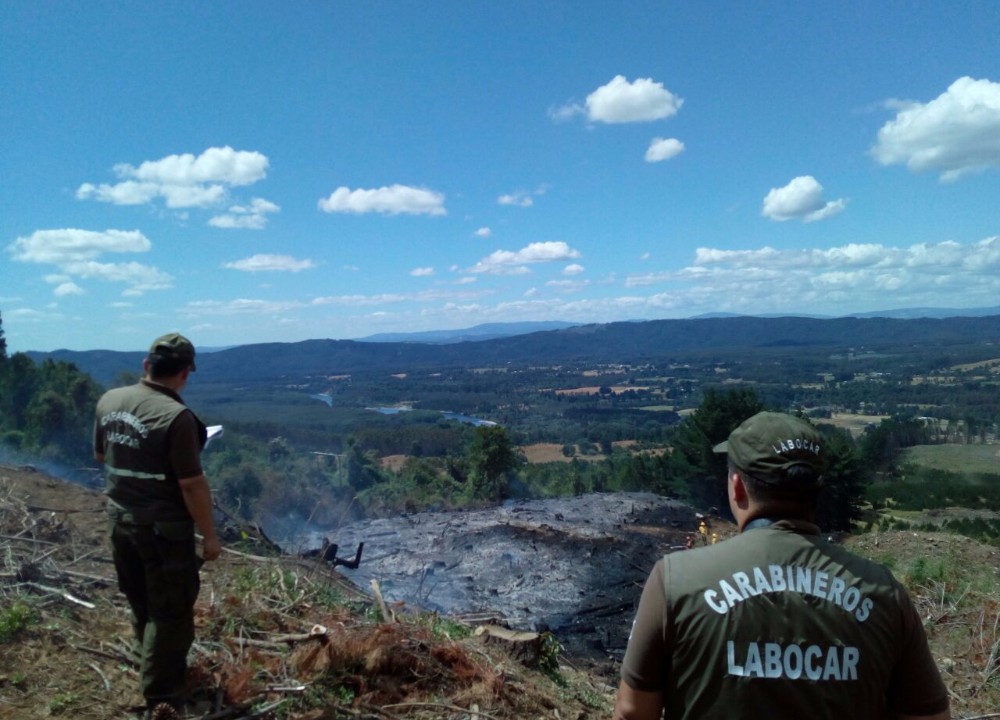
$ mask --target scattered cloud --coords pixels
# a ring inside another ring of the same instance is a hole
[[[497,202],[501,205],[507,205],[523,207],[530,207],[534,204],[534,200],[530,195],[523,192],[516,192],[518,193],[505,194],[498,197]]]
[[[512,193],[500,195],[497,200],[498,204],[523,207],[531,207],[534,203],[534,197],[544,196],[548,190],[548,186],[543,184],[533,191],[518,190]]]
[[[293,257],[285,255],[261,254],[256,254],[251,257],[236,261],[225,263],[222,267],[248,272],[274,271],[287,272],[298,272],[316,267],[315,263],[308,259],[299,260]]]
[[[942,181],[951,182],[965,175],[1000,166],[1000,83],[963,77],[953,82],[945,92],[926,104],[909,101],[890,101],[886,106],[898,111],[896,117],[881,127],[871,154],[881,165],[904,164],[913,172],[938,171]]]
[[[811,176],[800,176],[795,178],[784,187],[771,189],[763,201],[762,215],[776,221],[782,221],[799,218],[804,222],[811,222],[821,220],[837,214],[845,208],[846,200],[840,199],[824,203],[822,197],[823,187]]]
[[[80,294],[71,287],[75,279],[96,279],[125,284],[124,295],[139,295],[151,290],[172,288],[173,278],[168,274],[137,262],[121,263],[105,263],[96,261],[103,253],[147,252],[153,245],[140,231],[107,230],[102,232],[68,228],[64,229],[37,231],[26,237],[18,237],[7,249],[15,261],[56,265],[59,275],[47,275],[46,279],[59,285],[56,289],[57,295]]]
[[[411,270],[409,274],[414,277],[425,277],[434,275],[434,267],[418,267]]]
[[[662,83],[656,82],[650,78],[639,78],[630,83],[623,75],[617,75],[609,82],[588,95],[584,107],[573,103],[550,109],[549,114],[553,120],[566,120],[585,113],[589,121],[613,124],[651,121],[671,117],[677,113],[684,101],[666,89]]]
[[[672,158],[680,154],[685,148],[684,144],[680,141],[674,138],[662,138],[658,137],[653,139],[645,154],[645,161],[651,163],[664,161]]]
[[[320,199],[318,205],[321,210],[328,213],[347,213],[356,214],[379,213],[393,215],[404,214],[441,216],[446,214],[443,194],[427,189],[396,184],[391,186],[374,189],[360,189],[352,190],[345,186],[338,187],[329,197]]]
[[[9,311],[5,311],[5,320],[16,319],[23,321],[34,321],[39,320],[45,317],[45,314],[37,310],[30,308],[17,308]]]
[[[702,310],[744,312],[751,306],[755,312],[821,313],[834,315],[880,308],[937,305],[948,308],[959,295],[967,305],[994,304],[1000,289],[1000,235],[970,244],[949,241],[933,244],[922,243],[900,248],[876,244],[849,244],[827,249],[777,249],[768,247],[752,250],[697,249],[693,263],[679,270],[633,275],[625,279],[626,288],[667,282],[680,288],[649,297],[649,301],[695,313]]]
[[[567,279],[565,280],[551,280],[546,282],[546,286],[550,287],[561,292],[566,293],[579,292],[590,285],[589,280],[573,280]]]
[[[237,151],[228,146],[209,148],[197,157],[192,154],[173,155],[154,161],[145,161],[137,167],[126,163],[117,164],[112,169],[121,181],[115,184],[99,183],[83,183],[76,191],[77,199],[90,199],[117,205],[143,205],[160,198],[168,208],[177,209],[196,207],[208,207],[224,200],[228,188],[252,184],[264,178],[269,164],[268,158],[259,152]]]
[[[56,297],[62,297],[72,295],[82,295],[86,293],[82,288],[71,281],[67,281],[59,284],[58,286],[54,288],[53,293]]]
[[[492,230],[488,227],[482,227],[473,232],[474,236],[483,238],[487,238],[492,236]]]
[[[586,114],[586,108],[580,104],[571,102],[558,106],[550,107],[547,114],[554,122],[565,122],[571,120],[577,116]]]
[[[270,301],[241,298],[229,301],[192,301],[187,303],[181,311],[185,316],[198,319],[211,315],[219,315],[224,316],[250,314],[257,315],[274,315],[302,308],[302,303],[294,301]]]
[[[529,264],[567,260],[579,258],[581,254],[563,241],[551,241],[532,243],[518,251],[498,250],[480,261],[467,271],[476,274],[481,273],[499,275],[518,275],[530,272],[525,266]]]
[[[221,228],[262,229],[266,227],[268,214],[279,212],[281,208],[274,203],[260,198],[253,198],[249,206],[234,205],[230,207],[227,213],[213,217],[208,222],[210,226]]]
[[[423,303],[445,301],[451,302],[472,300],[492,293],[488,290],[465,290],[431,289],[413,293],[385,293],[370,295],[352,294],[354,295],[325,296],[314,298],[310,304],[316,306],[333,305],[337,306],[358,307],[415,302]]]
[[[565,275],[576,275],[584,272],[586,270],[582,265],[575,263],[565,266],[562,272]]]

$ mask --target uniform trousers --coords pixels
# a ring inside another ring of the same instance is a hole
[[[201,562],[196,554],[193,523],[184,521],[137,523],[127,514],[121,514],[111,519],[111,541],[120,590],[125,594],[131,609],[136,652],[140,663],[140,687],[149,708],[163,701],[179,707],[184,696],[187,655],[194,638],[193,610],[200,586],[198,571]]]

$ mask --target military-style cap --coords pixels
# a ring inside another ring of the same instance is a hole
[[[192,371],[196,370],[195,363],[195,349],[192,343],[185,337],[178,333],[170,333],[154,340],[149,351],[149,355],[154,355],[165,358],[179,360],[190,363],[190,367]]]
[[[818,478],[823,473],[825,440],[819,432],[805,420],[784,413],[761,412],[746,420],[730,434],[728,440],[715,446],[714,452],[727,454],[734,465],[761,482],[777,484],[785,481],[785,471],[793,465],[804,464],[811,466]]]

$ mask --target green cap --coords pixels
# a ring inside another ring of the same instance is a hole
[[[746,420],[730,434],[728,440],[715,446],[713,450],[718,453],[727,453],[733,465],[744,471],[754,478],[763,482],[776,484],[785,481],[785,471],[793,465],[804,464],[812,466],[817,478],[823,473],[825,439],[813,426],[803,419],[782,413],[770,412],[761,412]]]
[[[149,351],[149,355],[155,355],[163,358],[180,360],[189,363],[192,371],[196,370],[195,363],[195,349],[192,343],[185,337],[178,333],[170,333],[156,339],[152,344]]]

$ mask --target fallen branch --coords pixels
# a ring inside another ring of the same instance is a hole
[[[73,649],[85,652],[105,658],[113,661],[130,663],[134,660],[126,655],[118,654],[113,654],[100,649],[79,645],[70,645]]]
[[[0,539],[25,542],[36,544],[52,545],[61,547],[61,544],[44,540],[37,539],[29,537],[24,537],[4,535],[0,535]]]
[[[381,709],[392,708],[419,707],[439,708],[462,713],[491,719],[495,720],[496,716],[474,709],[464,708],[454,705],[446,703],[418,702],[410,702],[406,703],[401,703],[382,705]]]
[[[111,684],[109,680],[102,670],[94,663],[88,663],[89,667],[91,667],[102,678],[106,691],[111,692]]]
[[[387,606],[381,593],[379,585],[376,579],[372,578],[371,581],[371,586],[378,605],[382,614],[383,620],[385,622],[396,622],[395,614],[391,614]]]
[[[74,596],[57,588],[54,588],[33,582],[27,582],[23,584],[35,588],[48,593],[57,595],[69,601],[90,609],[96,608],[95,604],[85,601]]]

